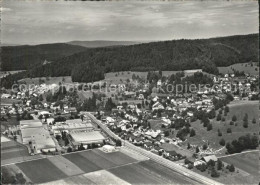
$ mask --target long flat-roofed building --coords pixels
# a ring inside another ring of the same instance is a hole
[[[56,150],[56,146],[55,143],[50,135],[48,130],[43,127],[41,122],[38,120],[22,120],[24,121],[20,121],[20,125],[22,140],[23,144],[28,145],[31,143],[31,148],[37,153],[41,153],[41,151],[47,152],[50,151],[52,152]]]
[[[72,143],[75,145],[80,145],[82,143],[83,145],[95,143],[96,144],[102,144],[105,139],[105,137],[98,131],[77,130],[75,130],[70,132],[70,135],[72,139]]]

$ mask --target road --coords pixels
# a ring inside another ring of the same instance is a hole
[[[149,158],[154,161],[171,169],[179,173],[179,174],[189,178],[198,182],[201,184],[219,185],[220,183],[218,182],[196,173],[188,169],[173,162],[155,154],[151,152],[145,150],[132,144],[127,141],[122,140],[121,138],[116,135],[108,128],[93,116],[92,114],[88,113],[87,114],[90,119],[97,124],[111,137],[115,139],[119,139],[125,146],[125,147],[137,152],[140,154],[144,155],[144,156]]]

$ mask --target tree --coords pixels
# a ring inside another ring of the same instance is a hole
[[[208,124],[207,127],[207,131],[213,130],[212,129],[212,124]]]
[[[43,101],[43,97],[41,93],[39,96],[39,101]]]
[[[232,121],[230,121],[230,125],[234,125],[234,122]]]
[[[211,173],[211,177],[215,177],[214,178],[221,176],[220,175],[215,169],[216,168],[212,168]]]
[[[198,145],[196,148],[196,153],[199,153],[200,151]]]
[[[68,147],[67,151],[68,153],[72,152],[72,148],[70,147]]]
[[[236,115],[233,115],[232,120],[234,122],[238,121],[237,120],[237,119]]]
[[[194,129],[191,129],[190,133],[190,137],[192,137],[196,135],[196,133]]]
[[[122,146],[121,140],[117,139],[119,140],[116,140],[116,146]]]
[[[227,128],[227,133],[232,133],[232,132],[231,128]]]
[[[225,121],[225,117],[222,117],[221,120],[223,123]]]
[[[248,121],[248,115],[247,112],[244,116],[243,121],[245,121],[243,122]]]
[[[225,140],[222,138],[219,142],[219,143],[221,146],[225,146]]]
[[[221,120],[221,116],[222,115],[218,114],[216,120],[219,121]]]
[[[229,112],[229,107],[227,106],[225,106],[225,110],[224,108],[225,112],[229,113],[227,112]]]
[[[235,168],[233,164],[232,163],[229,167],[229,171],[232,172],[236,171],[235,170]]]
[[[252,120],[253,125],[254,124],[256,123],[256,119],[254,117]]]
[[[207,144],[203,144],[203,150],[206,150],[208,148]]]
[[[191,147],[190,143],[187,144],[187,149],[190,149]]]
[[[223,166],[223,162],[222,161],[218,159],[217,164],[217,170],[221,170]]]
[[[248,128],[248,120],[244,120],[243,125],[244,128]]]
[[[218,129],[218,136],[222,136],[222,132]]]
[[[169,135],[169,131],[167,129],[164,133],[165,137],[168,137]]]

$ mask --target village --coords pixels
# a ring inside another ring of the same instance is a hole
[[[90,104],[91,98],[87,102],[78,100],[75,92],[64,94],[60,92],[62,83],[49,85],[43,84],[35,85],[27,91],[16,89],[18,93],[2,93],[1,100],[14,100],[13,103],[2,104],[1,109],[2,121],[7,122],[1,126],[3,134],[27,146],[30,155],[52,155],[100,147],[104,146],[105,150],[109,149],[114,150],[120,146],[124,146],[124,142],[117,141],[110,137],[92,120],[83,111],[93,112],[94,116],[124,141],[127,141],[137,146],[191,169],[193,166],[203,170],[210,160],[218,162],[217,156],[225,154],[223,145],[218,147],[211,147],[209,143],[197,145],[188,142],[188,138],[192,139],[196,135],[196,131],[192,127],[193,122],[197,120],[201,120],[208,131],[212,130],[212,123],[207,120],[215,118],[221,120],[225,118],[220,115],[216,115],[217,110],[223,111],[226,115],[229,111],[228,103],[233,102],[248,102],[258,99],[257,86],[258,81],[258,76],[252,76],[248,75],[236,77],[233,73],[220,76],[207,77],[213,81],[212,87],[206,87],[204,83],[201,88],[193,92],[165,93],[164,89],[169,82],[169,78],[154,78],[150,84],[143,83],[145,79],[140,78],[139,76],[133,75],[131,80],[127,79],[125,83],[119,84],[106,84],[110,89],[109,95],[95,95],[97,98],[93,109],[84,107]],[[186,76],[200,76],[204,77],[201,70],[190,70],[185,72]],[[49,102],[46,93],[55,92],[53,96],[49,95],[49,99],[53,98],[56,93],[60,93],[57,101]],[[8,120],[14,117],[20,123],[17,125],[8,125]],[[184,74],[179,75],[184,79]],[[82,107],[76,107],[80,103]],[[111,87],[113,91],[111,94]],[[97,109],[97,102],[99,106]]]

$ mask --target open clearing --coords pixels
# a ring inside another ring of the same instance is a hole
[[[188,141],[184,142],[185,147],[187,146],[187,142],[194,145],[202,145],[202,140],[205,143],[209,142],[211,148],[218,149],[222,147],[219,142],[222,137],[226,142],[230,142],[239,137],[248,134],[258,133],[259,123],[258,117],[259,113],[259,106],[258,101],[248,101],[243,103],[239,102],[234,102],[229,105],[230,111],[225,117],[223,112],[222,116],[226,119],[224,122],[220,121],[216,121],[216,118],[211,121],[213,128],[211,131],[207,131],[207,128],[203,126],[199,120],[191,123],[191,127],[195,129],[196,133],[195,137],[188,137]],[[248,114],[248,128],[243,128],[243,118],[246,113]],[[233,115],[236,115],[237,119],[237,125],[229,125]],[[252,118],[256,118],[256,124],[252,124]],[[222,132],[222,136],[218,136],[218,128]],[[227,128],[231,128],[232,133],[227,133]],[[217,110],[216,115],[219,114]],[[221,151],[224,153],[226,150]]]
[[[239,64],[234,64],[230,66],[224,67],[218,67],[220,73],[224,74],[233,73],[234,73],[232,69],[230,68],[234,68],[233,69],[241,72],[244,71],[244,72],[249,74],[252,75],[259,75],[259,69],[255,69],[259,67],[255,63],[251,64],[254,66],[250,66],[252,65],[248,63],[237,63]]]
[[[21,82],[25,82],[27,84],[33,84],[38,85],[40,81],[41,78],[42,82],[48,85],[53,84],[59,84],[61,82],[68,83],[72,83],[71,76],[65,76],[63,77],[45,77],[37,78],[39,77],[35,78],[25,78],[18,81]]]

